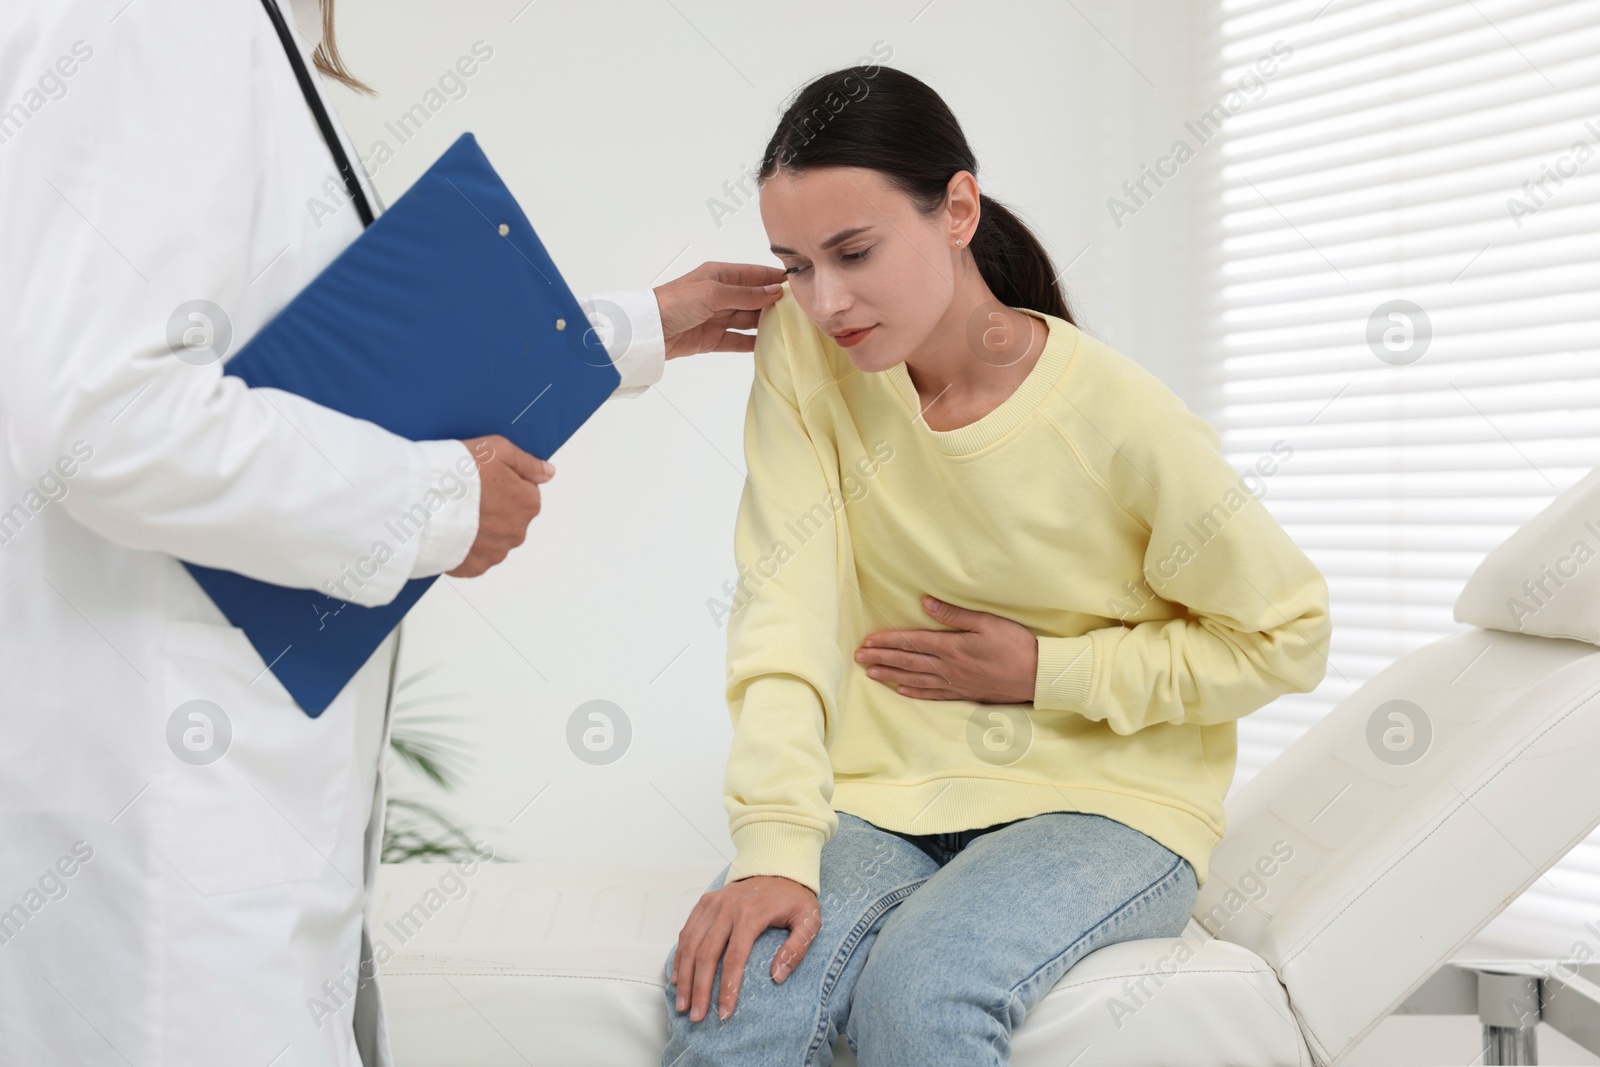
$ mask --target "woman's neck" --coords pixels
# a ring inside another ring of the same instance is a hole
[[[1036,364],[1047,340],[1048,329],[1040,319],[1005,306],[981,283],[955,299],[924,345],[904,362],[920,399],[924,419],[931,429],[952,429],[972,423],[1003,403],[1014,392]]]

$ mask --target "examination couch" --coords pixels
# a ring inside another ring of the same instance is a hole
[[[1115,944],[1088,955],[1066,973],[1013,1035],[1012,1062],[1019,1067],[1334,1065],[1390,1014],[1407,1010],[1479,1013],[1489,1047],[1484,1062],[1531,1062],[1532,1028],[1542,1017],[1600,1053],[1600,1008],[1588,968],[1466,969],[1455,958],[1479,931],[1600,823],[1600,560],[1574,562],[1576,542],[1600,546],[1600,473],[1597,468],[1485,558],[1454,605],[1460,629],[1402,656],[1349,696],[1227,800],[1227,830],[1183,936]],[[473,873],[464,897],[427,914],[384,967],[381,980],[397,1067],[494,1067],[534,1063],[582,1067],[657,1067],[666,1034],[663,962],[691,908],[725,861],[669,865],[487,864]],[[377,931],[411,911],[439,880],[439,866],[386,866],[375,905]],[[841,1035],[834,1063],[854,1067],[855,1058]]]

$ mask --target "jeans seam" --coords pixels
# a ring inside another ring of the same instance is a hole
[[[844,968],[844,963],[870,927],[883,914],[926,882],[926,878],[904,886],[880,898],[877,903],[865,911],[841,944],[830,967],[825,973],[820,997],[816,1031],[803,1061],[809,1067],[826,1038],[829,1015],[828,1007],[832,993]]]
[[[898,903],[927,880],[923,879],[880,898],[878,902],[864,912],[840,946],[829,969],[825,974],[819,1002],[819,1012],[815,1034],[806,1054],[805,1064],[810,1065],[826,1037],[829,1013],[827,1008],[844,966],[844,962],[865,935],[866,931],[879,916]]]
[[[1165,891],[1165,886],[1180,872],[1185,861],[1179,855],[1168,870],[1108,915],[1090,926],[1082,935],[1013,986],[1002,1009],[1016,996],[1016,992],[1084,942],[1113,931],[1131,916],[1136,914],[1147,904]]]

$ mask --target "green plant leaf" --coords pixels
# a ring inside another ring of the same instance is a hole
[[[395,755],[434,788],[449,792],[460,786],[471,766],[473,746],[450,734],[426,727],[470,723],[469,717],[444,713],[417,713],[415,709],[452,702],[458,693],[427,694],[414,692],[394,706],[389,745]],[[443,861],[458,862],[478,855],[469,831],[437,806],[408,797],[391,796],[387,799],[381,857],[383,863]],[[411,688],[439,671],[443,664],[430,665],[399,681],[397,691]]]

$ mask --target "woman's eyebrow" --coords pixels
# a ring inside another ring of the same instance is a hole
[[[872,226],[861,226],[841,231],[822,243],[821,248],[826,251],[832,248],[856,235],[869,231]],[[777,245],[771,245],[770,250],[775,254],[798,255],[791,249]]]

